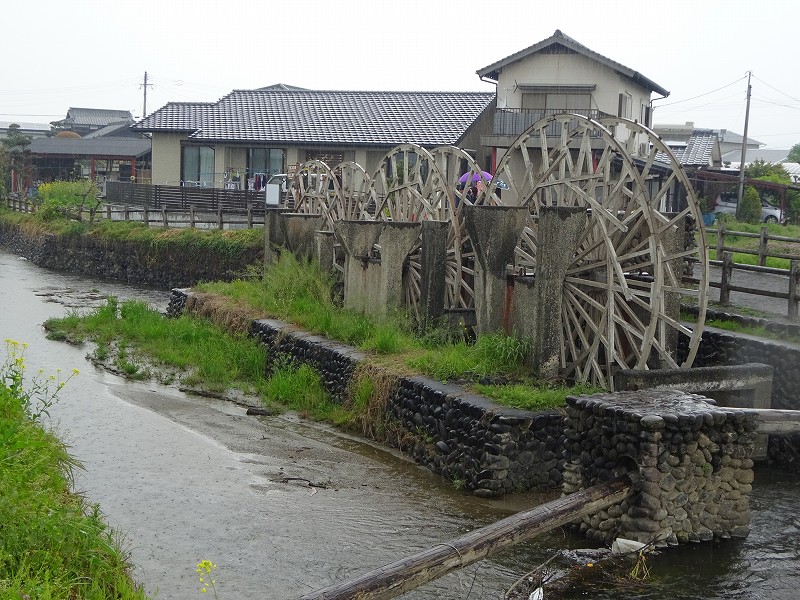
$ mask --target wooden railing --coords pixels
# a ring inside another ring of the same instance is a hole
[[[767,226],[762,227],[760,233],[754,233],[738,231],[734,231],[728,232],[724,220],[718,220],[716,251],[718,257],[727,251],[745,254],[754,255],[758,257],[757,265],[762,267],[766,266],[766,259],[770,257],[790,260],[800,260],[800,238],[795,238],[770,234]],[[731,246],[725,246],[725,237],[739,237],[755,239],[759,239],[759,245],[758,250],[745,249]],[[794,254],[790,254],[774,252],[770,253],[768,247],[769,241],[792,243],[798,244],[798,253]]]
[[[265,196],[264,192],[164,185],[147,185],[124,182],[106,182],[106,201],[113,204],[126,205],[150,210],[189,211],[191,206],[197,211],[217,213],[220,209],[225,212],[246,211],[250,206],[253,211],[263,213],[265,206]]]
[[[788,300],[787,317],[793,320],[798,320],[798,288],[800,284],[800,260],[791,260],[789,270],[769,267],[743,264],[733,262],[733,253],[725,251],[723,255],[723,260],[708,261],[711,265],[721,266],[721,277],[720,282],[709,282],[709,286],[720,289],[719,302],[723,305],[730,305],[730,292],[738,292],[753,295]],[[783,275],[788,277],[788,288],[786,292],[753,288],[752,286],[737,286],[733,284],[735,270],[768,274]]]
[[[196,209],[194,205],[190,205],[187,210],[170,210],[163,208],[156,210],[135,206],[106,204],[105,208],[101,213],[109,220],[121,220],[147,223],[148,227],[152,225],[166,228],[237,229],[259,227],[264,226],[264,209],[256,210],[250,205],[244,210],[225,210],[221,207],[214,211]]]

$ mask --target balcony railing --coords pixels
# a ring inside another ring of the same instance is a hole
[[[592,119],[604,118],[609,115],[596,109],[578,110],[550,109],[546,110],[532,109],[505,109],[496,109],[494,116],[492,134],[500,136],[516,136],[522,133],[535,123],[546,117],[568,112],[585,116]],[[557,137],[561,135],[561,125],[553,122],[546,130],[547,137]]]

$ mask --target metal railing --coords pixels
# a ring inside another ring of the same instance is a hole
[[[563,109],[513,109],[505,108],[495,110],[492,132],[493,135],[515,136],[522,133],[535,123],[543,118],[568,112],[574,114],[578,114],[593,119],[603,118],[609,115],[596,109],[580,110],[579,109],[567,111]],[[547,137],[557,137],[561,135],[561,125],[553,122],[546,131]]]

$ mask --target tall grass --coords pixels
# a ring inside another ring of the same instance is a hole
[[[224,295],[254,311],[298,324],[306,329],[349,344],[381,353],[399,353],[413,348],[418,345],[414,337],[410,320],[403,314],[394,314],[385,319],[377,319],[340,307],[334,300],[332,290],[334,286],[330,276],[322,271],[315,262],[298,261],[291,253],[283,252],[276,263],[263,274],[254,274],[250,277],[230,282],[201,283],[195,290]]]
[[[23,386],[17,356],[12,364],[7,362],[0,370],[0,598],[32,598],[49,600],[96,599],[144,599],[145,595],[130,578],[128,558],[120,549],[118,540],[103,521],[98,507],[89,505],[84,498],[70,492],[73,470],[78,466],[58,439],[38,425],[25,398],[26,392]]]
[[[211,390],[221,390],[232,387],[254,392],[264,386],[265,349],[255,340],[242,335],[233,335],[208,322],[186,316],[169,320],[140,301],[128,301],[121,304],[114,298],[109,298],[107,303],[85,316],[72,314],[64,318],[47,320],[45,327],[51,336],[89,338],[103,348],[114,345],[125,350],[125,360],[129,363],[137,361],[141,363],[153,362],[156,367],[171,367],[184,371],[183,378],[187,384],[201,382]],[[122,364],[116,365],[126,371]]]

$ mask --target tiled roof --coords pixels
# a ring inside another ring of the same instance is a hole
[[[130,126],[133,122],[133,120],[125,120],[119,122],[113,123],[84,135],[82,139],[88,139],[108,137],[129,137],[137,135],[136,133],[130,131]]]
[[[170,103],[133,126],[134,130],[155,132],[174,131],[192,131],[191,139],[214,141],[253,141],[260,142],[382,146],[409,143],[431,146],[457,143],[494,99],[494,93],[450,92],[384,92],[362,91],[272,90],[235,90],[214,104],[196,104]]]
[[[117,157],[121,158],[140,157],[147,154],[151,151],[151,141],[147,139],[123,138],[113,138],[108,137],[95,139],[73,138],[41,138],[33,139],[27,148],[32,154],[41,155],[56,155],[82,157],[95,156],[109,158]]]
[[[557,44],[605,65],[635,81],[641,85],[664,96],[669,96],[668,91],[640,73],[589,49],[572,38],[564,34],[560,30],[556,30],[553,35],[548,38],[477,71],[478,75],[482,78],[487,77],[496,81],[502,68],[517,61]]]
[[[68,110],[66,118],[62,121],[66,124],[82,126],[103,126],[124,120],[134,120],[130,112],[131,111],[121,110],[82,108],[76,108],[72,107]]]
[[[717,135],[713,130],[707,129],[695,129],[692,134],[686,142],[671,142],[664,139],[664,143],[669,146],[679,163],[683,166],[707,166],[711,165],[714,153],[714,149],[718,142]],[[656,158],[662,161],[666,159],[665,155],[659,158],[660,152]]]
[[[716,132],[721,143],[724,142],[732,144],[737,144],[741,145],[744,138],[740,134],[724,129],[714,130]],[[747,144],[748,146],[756,146],[760,147],[765,144],[748,137]]]

